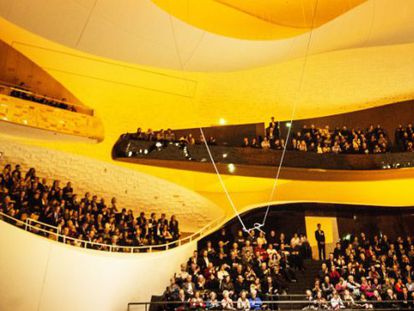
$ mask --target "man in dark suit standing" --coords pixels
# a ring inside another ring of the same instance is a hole
[[[325,240],[325,234],[323,230],[321,228],[321,224],[317,224],[317,229],[315,232],[315,236],[317,243],[319,255],[319,260],[324,260],[326,259]]]
[[[279,139],[280,137],[280,125],[278,121],[277,120],[276,122],[274,117],[271,117],[271,120],[267,129],[267,136],[268,136],[274,139]]]

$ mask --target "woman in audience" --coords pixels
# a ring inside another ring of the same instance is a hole
[[[223,294],[223,299],[221,301],[221,306],[223,310],[235,310],[232,298],[230,297],[230,293],[228,291],[224,291]]]
[[[247,293],[244,289],[242,292],[241,290],[240,296],[237,301],[237,309],[242,311],[246,311],[250,310],[250,303],[248,298],[247,297]]]

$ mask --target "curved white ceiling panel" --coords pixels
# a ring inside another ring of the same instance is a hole
[[[207,32],[176,19],[158,7],[150,0],[125,0],[121,1],[105,0],[0,0],[0,15],[8,20],[33,32],[55,41],[96,55],[143,65],[194,71],[229,71],[266,65],[302,56],[306,53],[309,39],[309,32],[289,39],[277,40],[244,40],[227,37]],[[371,46],[413,42],[414,36],[414,26],[412,15],[414,11],[414,1],[398,0],[371,0],[354,8],[348,12],[314,30],[309,53],[315,54],[333,50]]]

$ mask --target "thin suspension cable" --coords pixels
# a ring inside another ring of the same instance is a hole
[[[292,126],[295,114],[296,114],[296,109],[298,101],[298,97],[300,96],[300,92],[302,91],[304,78],[309,52],[314,26],[315,18],[317,10],[318,5],[318,1],[316,1],[313,14],[312,21],[312,25],[309,36],[306,48],[303,66],[301,71],[298,89],[297,96],[294,101],[290,118],[290,125],[288,129],[283,150],[281,156],[275,179],[273,185],[264,217],[263,218],[262,223],[257,226],[259,228],[264,226],[266,222],[270,208],[272,200],[274,196],[276,191],[281,170],[285,156],[291,133]]]
[[[200,131],[209,156],[217,176],[222,187],[224,191],[228,201],[233,210],[241,224],[244,231],[247,232],[251,232],[246,227],[237,210],[224,182],[216,165],[213,157],[204,134],[202,127],[199,127]],[[176,51],[178,60],[182,71],[183,69],[184,71],[184,65],[180,52],[176,36],[175,28],[173,22],[173,20],[171,14],[169,14],[169,20],[173,36]]]
[[[200,127],[200,131],[205,145],[210,159],[215,171],[221,185],[232,208],[237,217],[241,224],[245,232],[249,232],[244,223],[238,212],[238,211],[229,193],[225,184],[217,167],[209,147],[205,136],[202,127]]]

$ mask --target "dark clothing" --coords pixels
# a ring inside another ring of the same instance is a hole
[[[319,260],[325,260],[326,258],[326,252],[325,239],[325,235],[323,230],[316,230],[315,233],[315,238],[317,242],[319,256]]]

